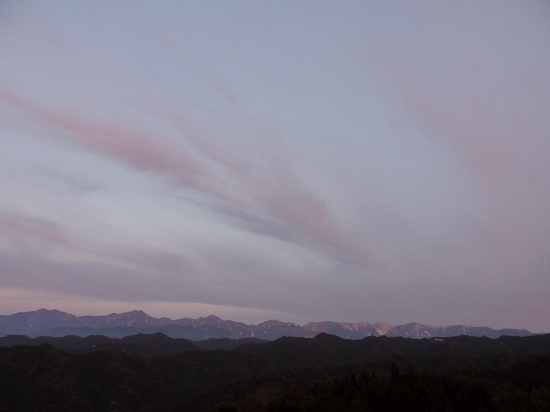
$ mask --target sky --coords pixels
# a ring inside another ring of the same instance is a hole
[[[310,321],[383,322],[395,325],[416,322],[437,326],[460,324],[550,332],[550,3],[543,1],[233,1],[22,1],[0,0],[0,314],[48,308],[80,315],[142,310],[152,316],[178,318],[214,315],[253,324],[272,319],[303,324]]]

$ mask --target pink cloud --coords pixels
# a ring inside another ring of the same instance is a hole
[[[70,240],[59,226],[47,221],[26,216],[20,214],[8,213],[0,213],[0,232],[4,238],[10,240],[10,242],[31,241],[37,241],[46,244],[53,244],[68,247],[73,247],[74,243]]]
[[[227,212],[242,219],[254,219],[269,229],[274,222],[279,227],[284,224],[286,235],[295,240],[297,232],[305,235],[313,241],[310,245],[325,245],[354,258],[366,268],[382,269],[381,259],[361,246],[342,228],[340,223],[332,216],[322,201],[301,186],[299,179],[288,174],[283,180],[275,173],[270,175],[250,165],[244,165],[240,160],[217,148],[204,133],[177,114],[159,105],[179,129],[184,136],[204,157],[192,156],[180,148],[171,144],[161,135],[151,132],[128,130],[123,126],[103,126],[74,114],[49,109],[28,100],[4,88],[0,88],[0,97],[35,120],[56,130],[56,138],[85,148],[97,154],[120,161],[137,170],[154,172],[175,182],[182,187],[192,188],[227,206]],[[230,191],[231,181],[238,182],[240,189]]]

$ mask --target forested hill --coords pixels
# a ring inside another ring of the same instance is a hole
[[[208,339],[200,341],[192,341],[181,338],[172,338],[159,332],[155,333],[131,335],[119,339],[101,335],[92,335],[85,337],[70,335],[62,337],[41,336],[33,339],[23,335],[10,335],[0,338],[0,347],[10,347],[20,345],[37,346],[43,344],[49,344],[68,353],[84,353],[102,350],[113,350],[137,356],[146,356],[163,355],[186,351],[223,349],[228,350],[247,343],[264,343],[269,341],[254,338],[236,339],[223,338],[219,339]]]
[[[0,411],[49,411],[68,410],[91,411],[200,411],[210,409],[218,411],[243,411],[370,410],[484,410],[537,411],[550,404],[550,334],[526,337],[477,338],[465,336],[443,339],[418,339],[371,337],[360,340],[348,340],[323,333],[312,339],[287,337],[264,343],[250,342],[239,345],[230,350],[202,350],[159,334],[139,337],[133,340],[134,348],[155,346],[152,342],[174,348],[175,353],[160,355],[133,356],[118,350],[95,350],[85,353],[68,353],[49,344],[35,346],[21,345],[0,348]],[[408,398],[417,399],[415,409],[402,409],[404,404],[413,405]],[[210,348],[220,346],[209,340]],[[418,400],[429,400],[429,405]],[[505,409],[513,404],[515,409]],[[517,405],[527,405],[525,410]]]

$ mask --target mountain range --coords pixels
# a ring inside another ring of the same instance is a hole
[[[69,335],[83,336],[100,335],[116,338],[143,333],[149,334],[160,332],[172,338],[183,338],[196,341],[214,338],[228,338],[232,339],[255,338],[267,340],[274,340],[283,336],[300,337],[313,337],[323,332],[346,339],[360,339],[371,336],[406,337],[418,339],[436,337],[448,337],[464,335],[497,338],[504,335],[515,336],[529,336],[535,334],[523,329],[501,329],[497,330],[487,327],[475,327],[460,325],[437,327],[414,323],[396,326],[380,323],[371,324],[366,322],[351,323],[326,321],[322,322],[311,322],[302,326],[292,323],[271,320],[254,325],[229,320],[225,320],[213,315],[196,319],[184,318],[174,320],[164,317],[158,319],[138,310],[118,314],[114,313],[102,316],[78,316],[56,310],[40,309],[36,311],[22,312],[10,315],[0,315],[0,336],[15,335],[25,335],[30,337],[45,336],[59,337]]]

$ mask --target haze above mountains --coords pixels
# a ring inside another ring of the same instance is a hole
[[[232,339],[255,338],[273,340],[283,336],[302,337],[313,337],[322,332],[348,339],[361,339],[368,336],[409,337],[417,339],[435,337],[449,337],[463,335],[497,338],[503,335],[516,336],[534,335],[526,329],[501,329],[497,330],[487,327],[475,327],[460,325],[437,327],[416,323],[394,326],[383,323],[372,324],[365,322],[350,323],[329,321],[308,323],[302,326],[292,323],[271,320],[254,325],[228,320],[223,320],[213,315],[196,319],[184,318],[174,320],[167,318],[154,318],[141,311],[136,311],[100,316],[78,316],[56,310],[40,309],[32,312],[21,312],[10,315],[0,315],[0,336],[15,335],[25,335],[30,337],[75,335],[84,337],[92,335],[101,335],[116,338],[143,333],[152,333],[161,332],[172,338],[183,338],[191,340],[200,340],[214,338],[228,338]]]

